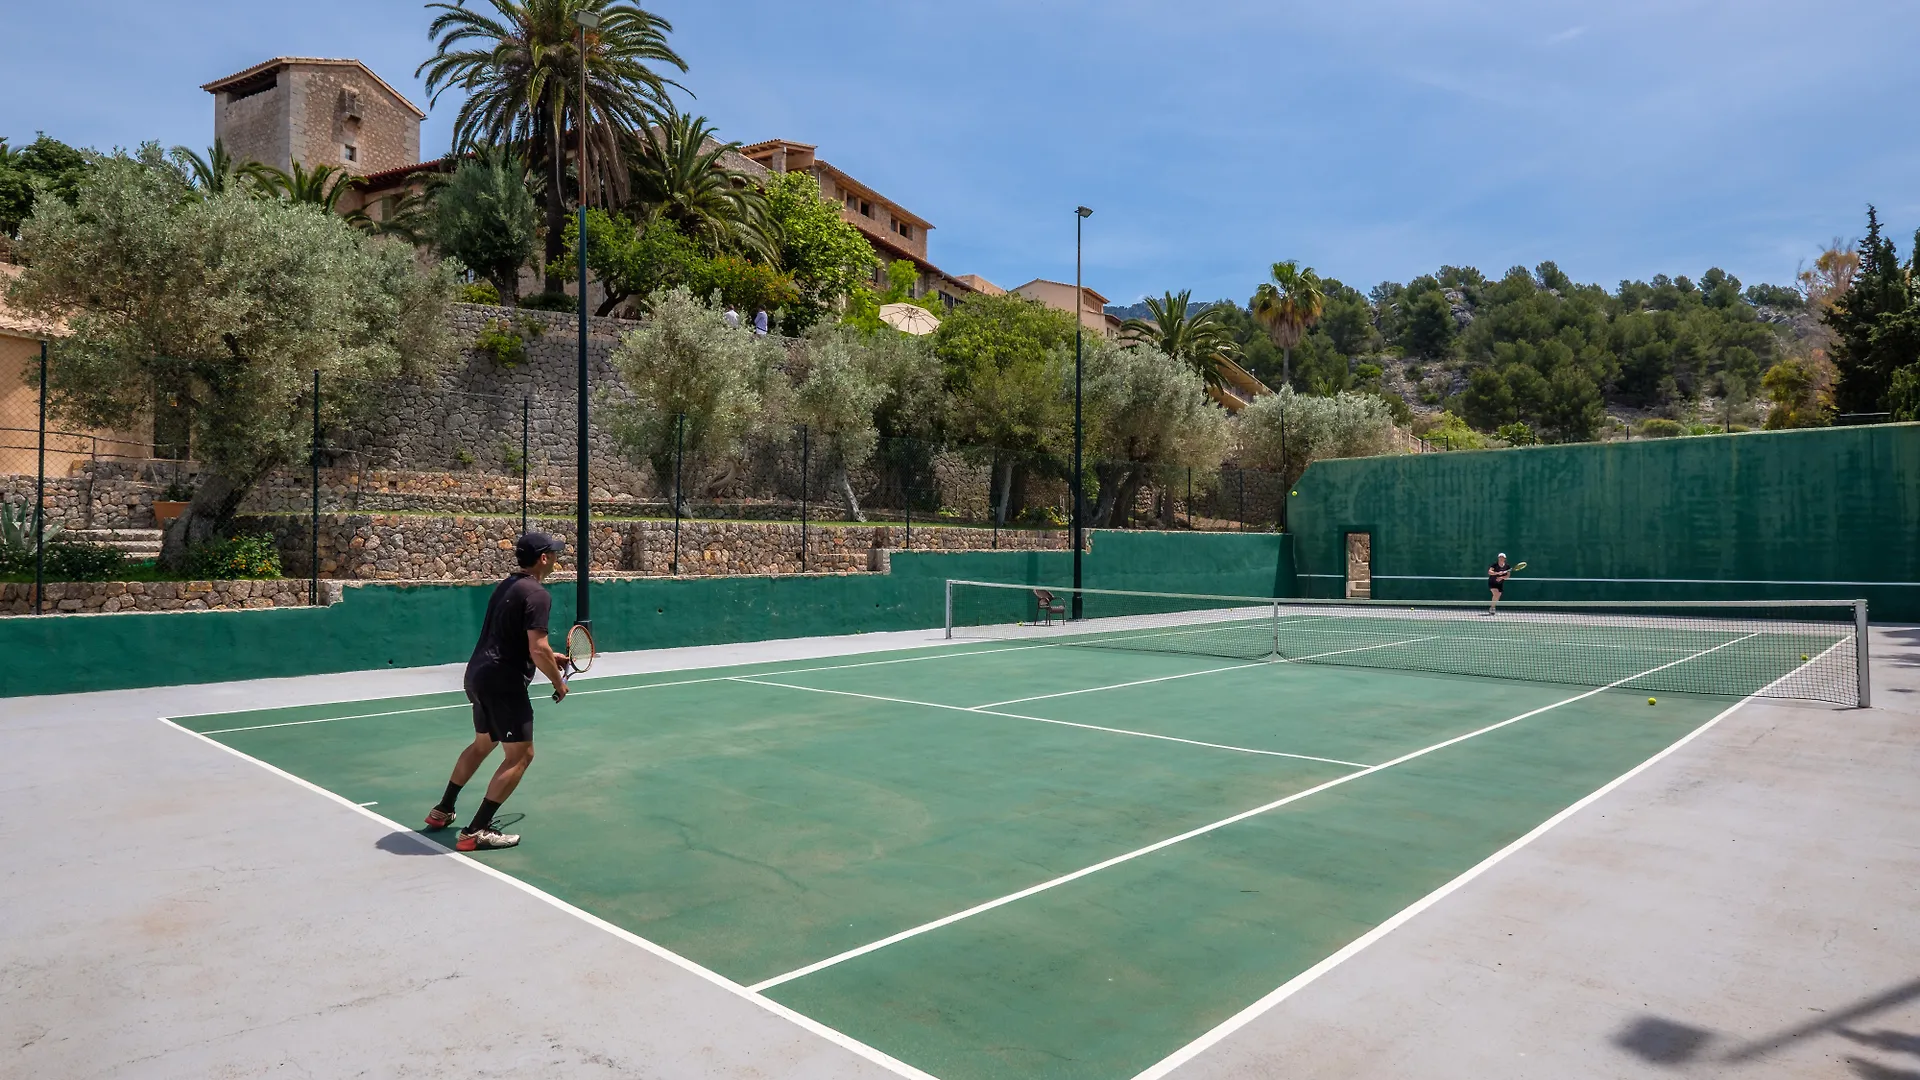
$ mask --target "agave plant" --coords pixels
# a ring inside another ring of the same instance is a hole
[[[17,503],[9,502],[0,505],[0,547],[12,556],[32,555],[35,546],[33,506],[23,500]],[[51,523],[44,523],[41,539],[43,543],[51,544],[63,534],[64,529]]]

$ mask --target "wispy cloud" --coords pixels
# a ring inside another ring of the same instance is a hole
[[[1548,46],[1556,46],[1578,38],[1588,32],[1589,27],[1585,25],[1580,25],[1563,30],[1548,37],[1544,44]]]

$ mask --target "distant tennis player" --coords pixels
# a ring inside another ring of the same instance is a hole
[[[566,687],[561,671],[568,658],[554,653],[549,640],[551,597],[543,583],[555,569],[565,543],[537,530],[520,536],[515,547],[518,569],[497,585],[488,602],[478,643],[465,672],[464,687],[473,709],[474,739],[458,756],[442,800],[429,812],[424,823],[430,832],[455,823],[455,801],[460,791],[499,743],[505,756],[488,785],[486,795],[469,825],[458,833],[455,846],[460,851],[507,848],[517,845],[520,836],[502,833],[491,824],[499,807],[513,793],[533,758],[533,713],[528,691],[536,669],[552,681],[555,700],[565,697]]]
[[[1494,561],[1488,568],[1488,585],[1491,595],[1491,603],[1487,615],[1495,614],[1498,603],[1502,597],[1505,585],[1513,570],[1508,566],[1506,553],[1499,553]]]

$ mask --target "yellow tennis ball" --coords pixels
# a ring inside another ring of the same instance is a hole
[[[1298,494],[1297,490],[1289,492],[1291,496],[1297,496]]]
[[[1658,704],[1655,698],[1650,697],[1647,702],[1649,706],[1652,706]]]
[[[1802,654],[1800,658],[1803,661],[1809,661],[1809,654]]]

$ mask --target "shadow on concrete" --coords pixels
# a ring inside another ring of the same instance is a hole
[[[449,854],[444,848],[435,845],[417,832],[404,831],[387,834],[376,841],[375,848],[391,854],[407,856],[435,856]]]
[[[1886,1030],[1867,1032],[1850,1027],[1851,1023],[1920,998],[1920,979],[1915,979],[1878,995],[1849,1005],[1814,1022],[1781,1031],[1768,1037],[1729,1047],[1711,1056],[1724,1063],[1748,1064],[1802,1039],[1819,1034],[1835,1034],[1863,1046],[1920,1057],[1920,1036]],[[1702,1059],[1710,1044],[1722,1038],[1713,1032],[1655,1016],[1637,1017],[1609,1041],[1649,1063],[1674,1067]],[[1847,1061],[1858,1076],[1876,1080],[1920,1080],[1920,1072],[1892,1069],[1870,1061],[1849,1057]]]

